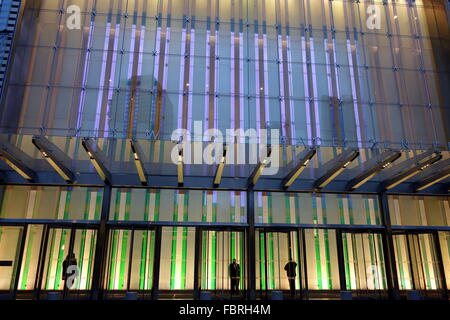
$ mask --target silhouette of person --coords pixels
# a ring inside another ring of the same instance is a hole
[[[231,264],[229,266],[229,273],[231,281],[231,294],[235,294],[237,293],[239,289],[240,275],[240,266],[236,261],[236,259],[233,259]]]
[[[295,294],[295,283],[296,271],[297,263],[291,259],[290,259],[285,266],[284,269],[286,272],[288,278],[290,290],[290,293],[293,297]]]
[[[63,262],[63,269],[62,278],[64,281],[67,280],[67,273],[69,266],[73,266],[71,265],[77,266],[77,261],[75,257],[75,255],[72,251],[72,253],[68,254]]]

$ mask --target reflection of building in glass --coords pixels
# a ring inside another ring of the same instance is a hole
[[[231,297],[229,266],[234,258],[240,266],[239,293],[242,298],[274,298],[280,294],[289,297],[289,280],[284,266],[291,260],[296,263],[296,298],[341,298],[350,294],[365,297],[413,297],[420,296],[446,297],[450,280],[450,108],[448,2],[441,0],[358,2],[343,0],[246,0],[226,1],[198,0],[74,1],[80,8],[81,29],[67,29],[68,15],[58,1],[36,1],[2,1],[0,17],[0,84],[1,88],[0,139],[0,293],[18,298],[47,298],[54,292],[80,298],[111,298],[137,292],[139,298]],[[229,142],[214,165],[200,159],[212,144],[206,137],[172,138],[175,129],[194,131],[197,124],[203,130],[248,130],[279,129],[281,138],[253,165],[247,159],[257,152],[259,145],[242,135]],[[80,274],[75,286],[64,290],[63,260],[73,251]],[[373,4],[380,6],[380,29],[367,28],[367,7]],[[275,175],[263,174],[276,161],[267,161],[276,154],[280,168]]]

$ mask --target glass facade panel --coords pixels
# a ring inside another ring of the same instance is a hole
[[[2,261],[2,265],[0,267],[0,290],[9,291],[13,290],[16,277],[16,273],[20,246],[22,238],[23,227],[18,227],[0,226],[0,261]]]
[[[237,191],[219,191],[152,189],[134,189],[118,188],[113,190],[110,212],[110,220],[119,221],[150,221],[183,222],[238,223],[246,223],[246,193]]]
[[[103,188],[72,187],[28,186],[5,186],[0,216],[3,219],[44,219],[67,220],[99,220],[103,193]]]
[[[449,197],[441,196],[442,197],[432,196],[389,196],[389,208],[391,215],[391,224],[396,225],[423,226],[450,226],[450,201]]]
[[[162,230],[160,266],[159,288],[162,290],[192,290],[194,282],[195,248],[195,229],[186,227],[164,227]]]
[[[271,192],[257,192],[255,195],[255,223],[269,224],[273,223],[280,224],[334,224],[377,225],[381,224],[380,214],[377,196],[373,195],[359,195],[355,194],[349,195],[326,194],[289,193]]]
[[[22,258],[22,263],[19,282],[17,290],[31,290],[35,289],[36,280],[40,254],[40,250],[44,227],[41,225],[28,225],[27,233],[24,252]]]

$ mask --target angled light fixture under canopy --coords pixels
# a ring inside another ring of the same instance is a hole
[[[225,166],[227,150],[227,146],[225,145],[223,145],[222,151],[222,155],[219,161],[216,171],[214,181],[214,187],[218,187],[220,184],[222,178],[223,172]]]
[[[24,153],[16,147],[5,141],[0,141],[0,160],[4,161],[7,165],[22,177],[30,182],[37,182],[37,176],[35,172],[26,165],[22,159],[21,153]]]
[[[416,191],[421,191],[426,189],[437,183],[438,183],[450,177],[450,166],[446,166],[441,170],[416,183],[415,187]]]
[[[93,146],[93,142],[88,138],[83,138],[82,143],[83,147],[87,153],[91,162],[100,178],[107,184],[111,184],[111,175],[105,165],[104,157],[97,145]]]
[[[414,166],[403,171],[398,173],[388,180],[384,181],[382,185],[384,190],[389,190],[404,182],[428,168],[433,164],[442,159],[442,154],[435,152],[431,158],[425,160],[421,160],[417,162]]]
[[[356,170],[360,171],[360,168],[364,168],[364,171],[359,174],[355,177],[351,179],[347,185],[347,190],[353,190],[357,189],[367,182],[379,173],[397,160],[401,157],[401,152],[397,151],[385,151],[379,155],[367,161],[356,168],[351,170]]]
[[[299,161],[297,165],[295,167],[285,178],[282,182],[283,189],[284,188],[289,188],[295,181],[304,170],[313,158],[317,152],[315,148],[314,147],[312,148],[308,148],[302,151],[299,156]]]
[[[178,145],[178,152],[177,171],[177,178],[178,186],[183,186],[184,182],[184,171],[183,152],[183,147],[181,142],[179,142]]]
[[[61,177],[64,180],[68,183],[72,183],[76,180],[73,172],[70,168],[71,164],[71,159],[54,144],[47,139],[43,136],[35,136],[32,138],[32,142],[42,155],[44,158],[50,165]]]
[[[323,174],[320,178],[315,181],[314,187],[317,189],[322,189],[343,172],[359,155],[359,151],[353,150],[349,150],[342,153],[341,155],[324,165],[324,167],[329,167],[325,174]]]
[[[272,151],[272,149],[270,145],[267,148],[267,153],[263,160],[258,163],[258,164],[252,173],[249,178],[249,185],[251,186],[255,186],[261,175],[265,167],[269,164],[270,160],[269,161]]]
[[[144,159],[144,154],[137,141],[131,139],[130,142],[131,148],[133,155],[134,162],[138,173],[139,179],[142,185],[147,185],[148,181],[147,178],[147,174],[144,165],[145,160]]]

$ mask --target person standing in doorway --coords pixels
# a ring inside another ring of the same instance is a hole
[[[231,283],[231,294],[237,294],[239,290],[240,276],[240,266],[236,261],[236,259],[233,259],[231,264],[229,266],[229,272]]]
[[[290,259],[285,266],[284,269],[286,272],[289,283],[291,297],[295,295],[295,285],[296,271],[297,263],[291,259]]]

